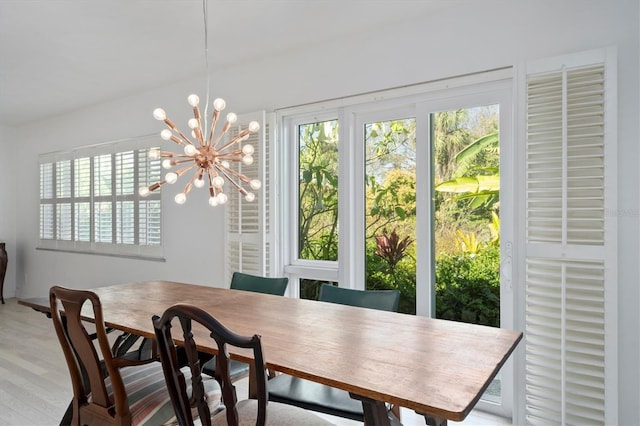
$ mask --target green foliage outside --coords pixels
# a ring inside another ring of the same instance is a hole
[[[434,115],[434,222],[436,278],[436,316],[440,318],[499,326],[499,143],[497,111],[489,108],[474,110],[445,111]],[[371,289],[398,289],[401,293],[399,312],[416,314],[416,235],[415,119],[370,123],[366,130],[365,198],[366,216],[365,242],[366,258],[366,288]],[[338,145],[337,120],[301,126],[299,197],[300,207],[300,255],[301,259],[338,260],[337,194],[338,190],[337,169]],[[317,298],[318,281],[302,280],[301,297]]]
[[[399,312],[415,314],[416,284],[416,263],[414,254],[407,254],[396,264],[394,268],[390,268],[388,261],[375,254],[376,248],[376,243],[369,240],[367,244],[366,255],[367,268],[366,271],[367,288],[373,290],[380,290],[395,289],[400,291],[401,295],[398,310]],[[410,251],[415,253],[415,250]]]
[[[500,256],[498,244],[488,244],[475,253],[462,253],[455,255],[444,253],[438,256],[436,268],[436,314],[437,318],[466,322],[499,327],[500,323],[500,299],[499,268]]]

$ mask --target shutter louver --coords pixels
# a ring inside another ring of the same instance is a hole
[[[614,258],[605,248],[611,243],[611,235],[605,234],[607,217],[604,212],[613,205],[605,196],[605,180],[610,177],[605,172],[605,66],[603,61],[527,75],[527,125],[525,167],[526,216],[525,220],[526,240],[525,279],[526,283],[525,348],[525,416],[528,424],[610,424],[617,414],[606,409],[612,387],[606,385],[615,372],[607,370],[612,361],[607,350],[607,331],[610,314],[605,307],[611,304],[606,291],[606,272],[614,268],[609,264]]]
[[[53,200],[53,162],[40,163],[40,240],[50,240],[54,239]]]

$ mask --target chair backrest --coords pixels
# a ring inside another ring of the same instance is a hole
[[[277,278],[263,277],[239,272],[233,272],[230,288],[232,289],[256,292],[283,296],[286,290],[288,283],[288,277]]]
[[[49,297],[53,324],[62,348],[72,381],[74,418],[78,419],[84,407],[91,406],[92,415],[105,421],[112,420],[116,422],[129,423],[131,419],[127,396],[122,379],[111,352],[111,347],[106,333],[100,301],[97,295],[90,291],[68,289],[54,285],[50,290]],[[86,329],[85,324],[82,320],[82,308],[89,301],[95,321],[95,335]],[[94,335],[97,339],[103,361],[101,361],[93,341]],[[110,387],[105,381],[109,377]]]
[[[399,290],[359,290],[343,288],[324,283],[320,288],[318,300],[328,302],[353,306],[369,308],[388,311],[397,311],[399,302],[400,294]]]
[[[205,397],[199,358],[195,340],[191,331],[193,321],[201,324],[208,329],[217,346],[218,352],[216,357],[215,376],[221,387],[222,393],[222,401],[226,409],[226,420],[229,425],[237,425],[239,420],[236,408],[237,396],[229,374],[229,358],[227,346],[253,349],[255,368],[256,397],[258,402],[257,424],[262,425],[266,421],[267,394],[265,369],[260,336],[254,335],[250,337],[242,336],[234,333],[205,311],[192,305],[184,304],[176,304],[165,311],[161,317],[153,315],[153,321],[160,358],[177,419],[180,425],[193,425],[191,401],[195,401],[200,419],[203,425],[211,425],[211,414]],[[191,371],[193,395],[191,399],[187,392],[187,384],[178,362],[177,351],[171,333],[171,322],[177,316],[182,329],[181,341],[183,340],[189,367]]]

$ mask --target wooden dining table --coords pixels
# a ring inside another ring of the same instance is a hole
[[[149,281],[116,285],[92,289],[101,300],[106,327],[154,339],[155,335],[151,318],[177,303],[193,304],[208,312],[236,333],[243,335],[260,334],[268,369],[277,371],[324,384],[350,392],[352,396],[363,401],[366,416],[375,419],[376,424],[387,423],[385,403],[409,408],[424,416],[430,424],[446,424],[446,420],[461,421],[465,419],[521,340],[523,334],[518,331],[322,302],[168,281]],[[194,328],[199,351],[216,354],[215,343],[203,329]],[[45,313],[50,311],[46,299],[26,299],[18,302]],[[251,353],[239,350],[230,352],[231,358],[251,363]],[[93,315],[87,310],[86,319],[91,320]]]

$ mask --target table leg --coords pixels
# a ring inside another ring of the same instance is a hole
[[[387,409],[387,405],[383,402],[374,400],[366,397],[350,393],[351,398],[356,399],[361,401],[363,405],[364,417],[364,424],[372,426],[401,426],[401,422],[392,411]]]
[[[436,417],[430,415],[419,413],[417,413],[424,417],[427,426],[447,426],[447,419]]]
[[[8,263],[8,258],[4,242],[0,242],[0,300],[3,305],[5,302],[3,295],[3,289],[6,271]]]

